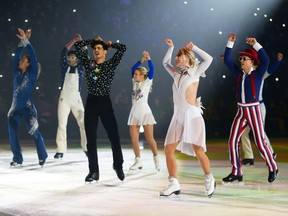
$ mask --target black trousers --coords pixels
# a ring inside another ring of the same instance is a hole
[[[87,147],[88,155],[89,169],[90,173],[99,172],[98,160],[97,145],[97,132],[99,117],[105,129],[111,144],[112,151],[113,155],[113,167],[116,169],[122,169],[123,157],[117,123],[111,101],[110,96],[96,96],[88,94],[87,99],[85,106],[85,113],[84,117],[85,129],[87,140]]]

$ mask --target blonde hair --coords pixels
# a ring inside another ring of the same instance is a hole
[[[142,75],[144,75],[144,76],[145,81],[148,76],[148,72],[146,68],[144,67],[139,67],[135,70],[139,70]]]
[[[148,76],[148,72],[146,68],[141,66],[139,67],[135,70],[139,70],[142,75],[144,75],[144,80],[146,80]],[[152,92],[152,86],[151,84],[150,91],[148,92]]]
[[[190,68],[191,67],[197,66],[197,63],[195,55],[193,51],[192,50],[190,51],[184,48],[183,48],[179,49],[179,50],[177,54],[178,57],[182,55],[184,55],[188,57],[189,61]]]

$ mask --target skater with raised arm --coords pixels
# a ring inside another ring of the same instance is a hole
[[[105,129],[111,144],[113,156],[113,167],[119,179],[123,181],[125,177],[122,166],[124,161],[120,141],[119,131],[110,96],[110,92],[115,71],[121,60],[126,50],[126,45],[119,43],[114,43],[111,41],[104,42],[99,36],[95,39],[91,39],[78,41],[75,43],[76,51],[76,55],[80,60],[85,69],[85,75],[87,83],[88,94],[85,106],[84,121],[87,140],[87,145],[89,168],[89,172],[85,179],[85,182],[99,181],[99,171],[97,147],[97,132],[99,117]],[[93,51],[94,59],[90,58],[86,52],[82,48],[88,45],[90,45]],[[109,48],[114,48],[116,51],[111,59],[106,60],[106,56]]]
[[[272,183],[277,178],[278,168],[272,153],[266,142],[265,137],[263,118],[261,112],[259,96],[260,94],[260,87],[263,82],[263,77],[268,68],[270,60],[263,47],[258,43],[256,39],[252,37],[246,38],[246,43],[252,46],[239,53],[239,59],[240,67],[234,64],[232,59],[232,49],[236,40],[236,33],[231,33],[228,37],[228,41],[226,47],[224,57],[224,62],[237,81],[236,88],[236,96],[238,109],[231,127],[229,139],[228,143],[229,147],[230,160],[232,167],[231,173],[227,177],[223,178],[223,182],[231,182],[236,181],[241,182],[243,179],[243,175],[241,165],[239,145],[239,141],[243,133],[248,126],[251,128],[254,138],[256,144],[262,157],[265,161],[268,168],[268,182]]]
[[[174,111],[172,119],[169,126],[164,145],[165,145],[165,150],[166,162],[169,174],[169,186],[160,192],[160,196],[169,196],[173,194],[180,194],[181,190],[177,175],[177,164],[175,156],[175,151],[176,149],[185,154],[197,157],[204,172],[205,184],[205,192],[209,198],[213,195],[216,185],[215,180],[210,170],[210,161],[206,154],[206,133],[204,120],[202,116],[201,103],[200,98],[197,98],[197,93],[199,85],[200,77],[205,77],[205,71],[207,70],[213,59],[211,56],[199,48],[191,42],[186,43],[184,47],[179,50],[176,56],[176,64],[177,68],[171,64],[172,54],[174,49],[174,45],[171,39],[165,39],[164,41],[169,47],[163,61],[163,64],[165,68],[172,77],[174,81],[172,86],[173,92]],[[203,60],[201,63],[195,58],[194,52],[200,56]]]
[[[140,127],[143,126],[144,130],[145,137],[151,149],[153,154],[153,158],[156,170],[159,171],[160,169],[160,164],[158,154],[157,144],[154,138],[153,131],[153,126],[156,122],[153,115],[151,110],[148,104],[148,97],[151,90],[153,80],[154,72],[154,66],[150,56],[148,52],[144,50],[143,56],[132,68],[132,81],[133,85],[132,96],[132,107],[129,116],[128,120],[128,124],[130,127],[130,135],[135,156],[135,161],[133,165],[128,169],[133,173],[141,170],[143,165],[140,155],[139,140],[140,131]],[[145,62],[143,61],[148,61],[149,71],[144,67],[140,66]]]
[[[8,113],[8,122],[9,140],[11,149],[13,154],[13,158],[10,164],[11,167],[21,166],[23,162],[23,157],[21,147],[19,142],[18,131],[21,123],[23,119],[24,119],[29,131],[28,133],[31,135],[36,146],[39,164],[42,167],[45,163],[48,156],[45,145],[44,140],[38,128],[39,128],[37,113],[34,103],[33,96],[33,91],[35,87],[36,82],[41,70],[40,63],[38,66],[38,61],[34,50],[29,40],[31,36],[31,29],[29,29],[25,32],[19,27],[17,37],[21,40],[16,50],[13,63],[14,76],[13,81],[13,96],[12,103],[10,109]],[[24,48],[28,51],[28,55],[22,55]]]
[[[62,50],[61,55],[60,61],[61,71],[61,91],[58,104],[58,125],[56,137],[56,143],[57,147],[56,152],[54,156],[55,159],[62,159],[64,154],[67,150],[67,126],[68,118],[71,111],[76,120],[79,127],[81,147],[87,156],[87,141],[85,132],[84,121],[84,108],[80,92],[81,92],[82,82],[85,72],[84,68],[79,61],[76,55],[76,51],[71,49],[75,42],[82,40],[80,35],[78,34],[73,37],[73,39],[68,42]]]

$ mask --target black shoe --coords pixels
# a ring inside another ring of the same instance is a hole
[[[242,165],[250,165],[250,166],[254,165],[254,159],[243,159],[242,161]]]
[[[90,183],[94,181],[98,181],[99,179],[99,172],[93,172],[95,173],[90,173],[86,176],[85,181],[85,182],[89,182]]]
[[[268,181],[269,182],[271,183],[276,180],[278,173],[278,168],[276,171],[275,171],[270,172],[269,170]]]
[[[116,173],[118,178],[122,181],[126,178],[125,177],[122,167],[121,169],[117,169],[113,168],[114,169]]]
[[[46,161],[47,160],[39,160],[39,164],[42,168],[43,167]]]
[[[22,163],[18,163],[18,162],[13,161],[10,163],[10,167],[18,167],[22,166]]]
[[[242,181],[243,179],[243,175],[235,175],[231,173],[228,175],[228,176],[222,179],[224,183],[225,182],[232,182],[236,180],[238,180],[238,182]]]
[[[54,159],[62,159],[64,154],[65,153],[57,153],[54,155]]]

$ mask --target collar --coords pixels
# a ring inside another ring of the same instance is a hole
[[[251,71],[255,71],[254,70],[253,66],[247,74],[246,74],[244,70],[242,70],[243,74],[245,75],[249,75],[253,72]]]

